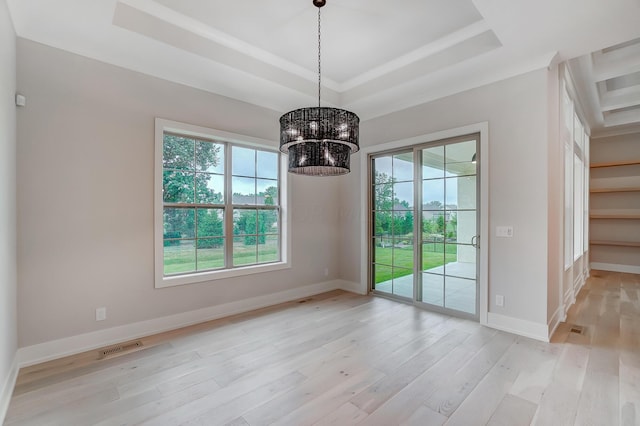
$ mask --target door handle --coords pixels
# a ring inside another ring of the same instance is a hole
[[[471,239],[471,244],[474,248],[478,249],[479,247],[479,240],[480,236],[478,235],[474,235]]]

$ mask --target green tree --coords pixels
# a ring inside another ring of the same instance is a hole
[[[243,210],[235,223],[234,234],[244,236],[244,245],[266,244],[266,234],[269,230],[271,225],[275,222],[275,218],[276,212],[271,210]]]
[[[453,239],[457,238],[457,214],[455,213],[451,213],[450,218],[446,225],[446,227],[447,233],[446,231],[447,238]]]
[[[213,143],[169,134],[165,134],[163,144],[163,167],[164,171],[163,188],[163,198],[164,202],[207,203],[219,203],[222,199],[222,187],[217,190],[208,187],[210,176],[208,172],[214,171],[221,163],[219,156],[221,146]]]
[[[445,221],[444,214],[441,214],[437,216],[436,221],[436,233],[444,235],[445,225]]]
[[[224,232],[223,227],[224,227],[222,219],[220,217],[220,209],[205,209],[199,208],[197,211],[197,217],[198,221],[197,228],[198,243],[197,244],[198,248],[217,248],[222,246],[224,242],[223,236]]]
[[[163,215],[164,221],[163,225],[164,241],[164,246],[172,246],[180,244],[179,238],[192,238],[195,236],[194,227],[195,222],[194,211],[193,209],[183,208],[164,208]]]
[[[244,234],[244,245],[256,245],[257,237],[261,239],[260,243],[264,243],[264,235],[259,235],[257,236],[254,234],[259,233],[257,218],[257,211],[253,210],[245,210],[240,213],[240,217],[237,222],[237,228],[238,234]]]
[[[266,204],[264,205],[275,205],[277,200],[278,200],[278,188],[274,186],[271,186],[266,189],[264,193],[265,194],[261,193],[258,195],[264,195],[265,199],[264,203]]]
[[[393,181],[387,174],[376,171],[374,179],[374,208],[376,212],[375,219],[375,235],[391,235],[392,227],[393,193]]]
[[[274,233],[273,228],[278,220],[278,211],[274,209],[260,209],[256,210],[250,209],[242,209],[234,223],[234,235],[240,236],[244,236],[244,245],[266,244],[266,234]],[[265,205],[275,205],[278,195],[278,191],[277,187],[268,187],[265,191],[258,194],[258,198],[263,197]]]
[[[433,218],[429,218],[429,219],[423,221],[423,233],[428,235],[436,233],[436,230],[437,226]]]
[[[402,233],[405,234],[412,234],[413,232],[414,221],[413,212],[410,210],[405,213],[403,226]]]
[[[221,164],[220,152],[221,146],[213,143],[169,134],[165,134],[163,141],[163,201],[169,203],[197,203],[218,204],[222,202],[222,188],[210,188],[211,173]],[[164,230],[165,238],[193,238],[195,234],[195,216],[194,209],[164,208]],[[178,242],[167,241],[164,245],[170,245]],[[213,217],[204,219],[206,221],[214,221]],[[219,225],[213,224],[209,225],[214,227]]]

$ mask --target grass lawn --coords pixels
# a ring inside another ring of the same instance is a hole
[[[167,275],[216,269],[224,267],[224,250],[222,247],[216,248],[202,248],[197,250],[197,268],[196,265],[196,252],[194,243],[189,243],[178,246],[170,246],[164,247],[164,274]],[[238,266],[277,261],[279,257],[277,244],[271,244],[267,240],[267,244],[251,245],[245,245],[237,242],[234,244],[233,259],[234,266]]]
[[[375,247],[375,284],[393,279],[408,275],[413,274],[413,256],[414,252],[412,248],[407,248]],[[422,256],[422,270],[434,268],[457,260],[457,249],[456,245],[450,244],[445,245],[441,244],[424,244]]]

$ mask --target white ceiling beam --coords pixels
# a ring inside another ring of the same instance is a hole
[[[609,113],[605,116],[604,121],[605,127],[619,126],[623,125],[634,124],[640,122],[640,109],[631,110],[613,113]]]
[[[616,136],[630,134],[640,133],[640,124],[634,123],[635,124],[600,129],[596,131],[591,134],[591,139],[595,139],[600,138]]]
[[[601,111],[610,111],[618,109],[625,108],[637,105],[640,105],[640,86],[634,86],[625,89],[622,91],[606,92],[602,98],[601,105]]]
[[[604,53],[595,51],[592,55],[593,61],[593,74],[596,81],[603,81],[640,71],[640,43]]]
[[[340,91],[347,91],[400,69],[411,65],[419,61],[460,44],[475,37],[477,37],[491,30],[485,21],[479,21],[466,27],[445,36],[435,41],[406,54],[398,57],[386,63],[357,76],[343,83],[340,87]]]

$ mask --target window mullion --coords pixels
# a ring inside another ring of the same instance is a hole
[[[422,196],[422,157],[420,148],[414,148],[413,154],[414,168],[414,206],[413,210],[414,220],[414,226],[413,230],[414,236],[413,246],[414,250],[414,301],[418,301],[422,300],[422,216],[422,207],[423,203]]]
[[[229,144],[225,144],[225,172],[224,176],[225,188],[225,192],[224,199],[225,203],[224,212],[225,238],[224,252],[225,256],[225,268],[233,268],[233,214],[234,214],[232,202],[232,150]]]
[[[207,208],[205,209],[214,208],[224,208],[226,204],[214,204],[192,203],[168,203],[166,202],[162,205],[166,208]]]

